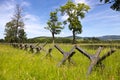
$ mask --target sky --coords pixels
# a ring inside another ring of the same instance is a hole
[[[20,4],[23,8],[24,20],[25,24],[25,28],[24,28],[27,34],[27,37],[30,38],[42,36],[51,36],[51,33],[47,30],[43,28],[47,26],[47,24],[46,24],[50,17],[49,14],[57,8],[64,5],[67,1],[68,0],[0,0],[0,39],[4,39],[5,35],[5,24],[11,20],[11,17],[13,17],[15,6],[16,4]],[[120,35],[120,12],[115,11],[109,8],[111,4],[104,4],[99,2],[99,0],[73,0],[73,1],[75,4],[80,3],[84,3],[90,6],[91,8],[86,14],[85,16],[86,17],[81,20],[82,26],[82,33],[77,35],[77,36],[88,37],[95,37],[107,35]],[[65,26],[65,27],[59,35],[55,35],[56,37],[60,37],[71,36],[72,34],[72,33],[68,28],[68,26]],[[68,17],[66,16],[60,16],[59,14],[59,20],[62,21],[66,19]],[[99,5],[102,4],[104,5]]]

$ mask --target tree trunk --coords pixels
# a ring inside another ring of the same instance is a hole
[[[54,40],[55,36],[54,38],[54,33],[52,32],[53,44],[54,46]]]
[[[73,44],[77,43],[76,42],[75,35],[75,30],[73,30]]]

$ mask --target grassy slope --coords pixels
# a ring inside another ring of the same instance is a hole
[[[42,50],[40,54],[33,55],[32,53],[25,51],[13,48],[13,47],[6,45],[4,45],[0,44],[0,80],[83,80],[87,79],[90,80],[119,80],[120,78],[120,57],[119,59],[120,53],[119,55],[120,50],[118,50],[112,55],[103,61],[103,64],[105,64],[105,68],[103,69],[99,68],[95,68],[92,73],[92,74],[87,77],[86,76],[87,70],[89,66],[89,60],[84,56],[77,51],[76,50],[76,54],[71,58],[76,62],[76,65],[68,64],[67,62],[64,66],[58,67],[57,65],[62,58],[62,55],[54,48],[52,52],[52,54],[53,58],[44,58],[45,53]],[[69,51],[72,46],[73,45],[68,44],[66,45],[60,44],[60,45],[65,51]],[[88,52],[91,53],[95,53],[96,50],[92,49],[87,49],[83,48]],[[104,49],[101,55],[107,52],[110,49]],[[47,46],[44,48],[48,49],[51,45]]]

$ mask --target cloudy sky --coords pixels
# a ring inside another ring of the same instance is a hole
[[[25,30],[27,34],[27,37],[30,38],[41,36],[51,36],[51,33],[43,28],[47,26],[46,23],[48,21],[49,17],[49,13],[52,11],[53,11],[60,6],[64,5],[67,1],[68,0],[0,0],[0,38],[4,38],[5,34],[4,36],[5,31],[4,33],[5,24],[10,21],[12,16],[14,12],[14,8],[16,3],[22,4],[20,5],[24,8],[25,26]],[[87,14],[86,12],[86,17],[81,21],[83,26],[83,30],[82,34],[77,35],[79,36],[82,36],[93,37],[107,35],[120,35],[120,12],[118,12],[114,11],[109,8],[111,4],[101,5],[100,5],[101,3],[97,0],[73,0],[75,4],[76,3],[82,3],[80,2],[87,4],[91,7],[91,9]],[[66,25],[64,30],[62,30],[61,34],[55,36],[68,36],[72,35],[72,34],[71,30],[70,32],[67,26]],[[65,16],[61,16],[60,15],[59,20],[63,20],[67,17]]]

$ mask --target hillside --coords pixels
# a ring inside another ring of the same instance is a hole
[[[120,40],[120,35],[108,35],[106,36],[97,37],[101,40]]]
[[[102,40],[120,40],[120,35],[104,35],[106,36],[94,37],[99,39]],[[92,37],[84,37],[76,36],[77,39],[81,39],[90,38],[94,38]],[[41,37],[36,37],[32,39],[43,38],[50,38],[52,37],[43,36],[39,36]],[[72,39],[74,37],[70,36],[66,36],[68,37],[57,37],[60,38],[67,38]]]
[[[102,40],[120,40],[120,35],[104,35],[106,36],[94,37],[99,39]],[[79,39],[83,38],[81,39],[90,38],[94,38],[92,37],[82,37],[78,36],[75,38]],[[66,36],[68,37],[64,37],[67,38],[72,38],[72,36]]]

